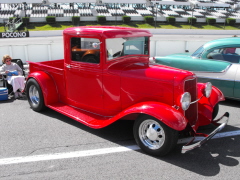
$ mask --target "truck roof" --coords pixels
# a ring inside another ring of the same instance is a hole
[[[98,34],[105,37],[106,38],[110,38],[127,37],[138,37],[147,36],[149,37],[153,35],[147,30],[142,29],[125,27],[111,26],[80,26],[78,27],[74,27],[65,29],[63,32],[63,34],[79,35],[80,34]]]

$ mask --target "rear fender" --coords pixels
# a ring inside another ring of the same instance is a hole
[[[212,92],[209,98],[207,98],[204,96],[202,97],[198,103],[199,111],[199,120],[200,126],[202,125],[206,125],[210,123],[211,123],[212,119],[213,110],[216,104],[220,102],[220,101],[224,101],[225,99],[223,94],[219,89],[214,86],[212,88]],[[200,95],[202,96],[204,91],[205,83],[198,83],[198,90]]]
[[[187,124],[188,121],[185,118],[182,113],[181,113],[172,107],[168,105],[162,103],[156,102],[143,102],[130,107],[120,113],[117,116],[113,117],[119,119],[121,118],[128,115],[133,114],[147,114],[156,118],[160,121],[161,121],[169,127],[178,131],[184,130],[186,128]]]
[[[38,83],[42,91],[44,99],[45,105],[51,104],[58,101],[58,95],[55,82],[54,81],[48,74],[42,71],[38,71],[30,74],[29,75],[27,80],[29,80],[31,78],[35,79]]]

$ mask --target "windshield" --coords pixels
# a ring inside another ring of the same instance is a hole
[[[107,55],[108,55],[107,59],[110,60],[114,59],[121,56],[130,55],[148,55],[149,53],[149,37],[124,37],[122,38],[116,38],[106,39]]]
[[[202,54],[204,51],[204,49],[202,45],[201,47],[196,50],[192,55],[192,57],[199,58],[200,58]]]

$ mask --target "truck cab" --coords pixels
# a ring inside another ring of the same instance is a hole
[[[149,58],[149,39],[151,34],[146,31],[141,30],[133,31],[127,31],[128,28],[115,28],[114,31],[111,27],[97,28],[86,27],[81,29],[77,28],[69,29],[64,31],[64,43],[65,47],[70,47],[65,49],[64,65],[65,71],[66,92],[68,103],[73,104],[77,107],[106,116],[112,116],[121,111],[129,105],[122,104],[120,99],[121,95],[121,74],[123,69],[130,64],[135,62],[142,63],[147,63]]]
[[[86,26],[80,27],[69,28],[63,31],[64,53],[64,59],[39,62],[29,62],[30,70],[26,86],[26,91],[29,103],[32,109],[36,111],[40,111],[47,107],[57,111],[81,123],[93,128],[103,128],[113,123],[118,120],[125,119],[135,121],[133,131],[136,142],[144,151],[152,155],[164,155],[174,148],[177,143],[179,133],[186,131],[194,137],[202,134],[197,133],[198,127],[212,123],[218,126],[212,134],[206,135],[206,139],[195,144],[182,147],[184,153],[195,148],[207,140],[223,128],[227,124],[228,116],[227,112],[219,120],[214,120],[218,112],[218,103],[224,100],[223,94],[216,88],[211,86],[211,83],[197,83],[196,75],[191,72],[162,65],[152,64],[149,62],[150,40],[151,34],[146,30],[133,28],[100,26]],[[218,121],[224,118],[226,119],[224,123],[218,125]]]

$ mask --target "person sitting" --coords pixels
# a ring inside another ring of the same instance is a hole
[[[22,96],[22,91],[24,90],[25,84],[25,78],[26,77],[22,76],[23,72],[21,68],[15,63],[11,62],[12,58],[8,55],[4,55],[2,60],[3,64],[0,69],[0,73],[3,74],[7,75],[7,82],[12,85],[15,98],[21,98]]]
[[[227,48],[224,50],[224,54],[237,54],[235,53],[236,49],[236,48]]]

